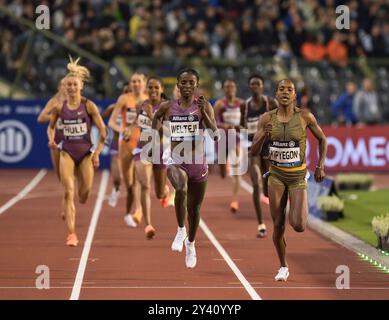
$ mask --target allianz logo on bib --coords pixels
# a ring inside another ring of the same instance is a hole
[[[32,148],[32,135],[28,127],[21,122],[16,120],[7,120],[0,123],[0,161],[8,163],[14,163],[24,160],[30,152]]]

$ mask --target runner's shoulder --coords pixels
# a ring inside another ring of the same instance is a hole
[[[172,104],[172,101],[170,100],[166,100],[168,101],[163,101],[160,105],[157,111],[159,113],[164,113],[168,111],[166,110],[169,110]]]
[[[275,114],[275,110],[270,110],[272,111],[268,111],[259,116],[259,122],[262,124],[266,124],[270,122],[272,117],[272,114]]]

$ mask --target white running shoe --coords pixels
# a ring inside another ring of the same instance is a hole
[[[183,243],[187,236],[186,228],[184,226],[183,228],[177,227],[177,233],[171,247],[172,250],[175,251],[181,252],[183,248]]]
[[[126,214],[124,218],[124,222],[125,222],[127,226],[132,227],[137,227],[137,223],[134,220],[131,214]]]
[[[288,267],[281,267],[278,272],[279,273],[275,276],[275,280],[278,281],[287,281],[287,280],[289,276],[289,272]]]
[[[187,268],[193,268],[196,266],[197,260],[195,246],[195,241],[191,242],[190,243],[188,239],[185,240],[186,254],[185,262]]]
[[[118,200],[120,192],[120,190],[115,190],[115,188],[113,188],[108,201],[108,205],[111,207],[116,207]]]

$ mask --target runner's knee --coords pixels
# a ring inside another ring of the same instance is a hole
[[[78,196],[79,194],[79,202],[82,204],[86,203],[87,200],[90,194],[90,189],[86,190],[80,190]]]
[[[284,222],[278,219],[276,219],[274,223],[274,234],[283,233],[285,229],[285,225]]]
[[[65,189],[64,194],[65,201],[72,201],[74,198],[74,190],[71,188],[67,188],[69,189]]]
[[[293,228],[296,232],[303,232],[305,230],[305,226],[303,222],[301,221],[296,221],[292,219],[291,221],[290,219],[290,223]]]

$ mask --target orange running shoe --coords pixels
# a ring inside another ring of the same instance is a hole
[[[155,230],[153,226],[149,224],[149,225],[146,226],[145,229],[146,238],[149,239],[153,239],[155,235]]]
[[[78,244],[78,239],[76,234],[74,233],[70,233],[72,234],[69,234],[67,238],[66,243],[67,246],[76,247]]]
[[[163,197],[160,201],[162,208],[167,208],[169,205],[169,199],[170,189],[168,185],[165,185],[165,197]]]
[[[232,201],[230,205],[230,209],[232,213],[236,213],[238,211],[239,207],[238,201]]]
[[[143,213],[141,209],[137,209],[137,211],[136,209],[132,216],[134,221],[139,225],[141,223],[143,215]]]

